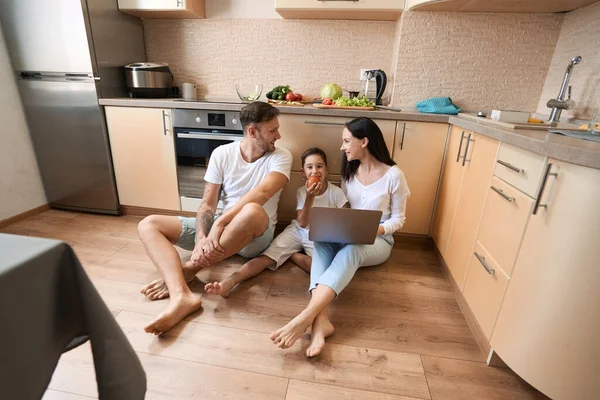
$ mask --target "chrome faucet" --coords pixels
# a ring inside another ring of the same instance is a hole
[[[547,107],[552,109],[549,119],[550,123],[557,123],[560,118],[562,110],[566,110],[573,107],[575,104],[575,102],[571,100],[571,87],[572,86],[568,85],[573,67],[578,64],[582,61],[582,56],[575,56],[570,62],[567,67],[563,81],[558,95],[556,99],[550,99],[547,103]],[[568,86],[568,96],[567,100],[564,100],[565,92],[567,89]]]

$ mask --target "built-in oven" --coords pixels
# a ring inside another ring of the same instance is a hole
[[[173,126],[175,134],[175,141],[177,164],[177,171],[182,211],[196,212],[201,203],[205,183],[204,178],[211,154],[219,146],[243,139],[243,130],[239,118],[239,112],[231,111],[219,111],[177,109],[173,113]]]

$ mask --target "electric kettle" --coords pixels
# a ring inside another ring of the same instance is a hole
[[[386,87],[387,81],[387,76],[383,70],[365,70],[366,81],[364,91],[364,95],[369,98],[369,84],[370,80],[374,77],[376,82],[376,94],[373,100],[376,105],[382,105],[382,97]]]

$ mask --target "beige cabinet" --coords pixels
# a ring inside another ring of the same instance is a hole
[[[518,12],[539,13],[562,12],[574,10],[596,2],[598,0],[522,0],[518,1],[496,0],[406,0],[405,9],[411,11],[435,11],[454,12],[458,11],[467,12],[507,12],[514,13]]]
[[[118,0],[117,3],[120,11],[143,18],[205,18],[205,11],[204,0]]]
[[[499,143],[495,140],[472,132],[464,140],[464,150],[461,163],[464,171],[460,192],[448,243],[448,247],[444,258],[458,287],[462,289],[468,268],[476,238],[493,170]]]
[[[180,210],[174,140],[171,122],[171,110],[144,108],[114,107],[105,107],[111,150],[120,204],[124,205],[173,210]]]
[[[543,393],[554,399],[600,399],[600,382],[597,378],[600,367],[600,250],[599,240],[600,236],[600,170],[588,168],[550,159],[539,196],[539,203],[530,217],[510,282],[491,340],[492,347],[511,369]]]
[[[275,9],[283,18],[298,19],[346,19],[369,20],[397,20],[401,14],[404,2],[397,0],[362,0],[358,1],[354,0],[275,0]]]
[[[446,148],[446,159],[442,173],[437,205],[432,236],[442,256],[445,258],[457,204],[464,172],[461,156],[463,152],[464,140],[471,132],[465,130],[456,126],[452,126],[450,132]]]
[[[403,233],[428,235],[430,227],[440,174],[446,140],[448,132],[448,125],[436,123],[404,122],[397,122],[393,153],[393,158],[405,175],[411,194],[407,202],[406,221],[402,229]]]

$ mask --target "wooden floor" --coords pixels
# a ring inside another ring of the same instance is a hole
[[[162,310],[167,300],[150,302],[138,292],[142,285],[158,277],[137,236],[136,228],[141,216],[112,217],[50,210],[0,229],[0,232],[44,237],[64,240],[72,246],[94,284],[139,355],[148,379],[147,399],[312,399],[537,399],[536,391],[508,370],[487,367],[446,280],[440,270],[433,252],[414,245],[404,245],[394,249],[391,258],[383,265],[361,269],[348,287],[331,306],[331,319],[337,329],[320,357],[308,360],[303,354],[308,342],[307,335],[288,350],[280,350],[270,342],[267,334],[285,324],[308,303],[308,275],[289,262],[276,272],[268,271],[241,285],[228,300],[204,293],[202,282],[193,286],[193,290],[203,294],[203,309],[193,314],[161,339],[145,334],[142,328]],[[44,399],[84,399],[97,397],[94,371],[89,345],[85,345],[62,356]],[[203,283],[218,280],[233,272],[244,260],[235,258],[201,271],[197,276]],[[182,258],[190,255],[181,251]]]

